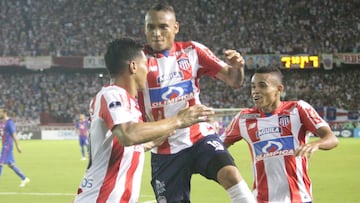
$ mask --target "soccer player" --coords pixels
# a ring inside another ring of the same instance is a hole
[[[90,147],[90,158],[89,165],[78,189],[78,193],[75,198],[74,202],[90,203],[95,202],[99,203],[110,202],[122,202],[137,203],[139,196],[144,159],[144,146],[141,144],[156,139],[162,139],[166,138],[174,133],[176,129],[184,128],[198,122],[207,122],[209,117],[214,115],[214,110],[203,105],[199,105],[188,107],[185,106],[178,114],[168,118],[153,122],[142,123],[142,116],[136,98],[137,92],[145,88],[145,84],[147,72],[146,64],[147,60],[143,51],[143,45],[137,41],[129,38],[121,38],[113,41],[109,44],[105,56],[105,63],[111,79],[110,84],[103,87],[90,102],[90,127],[89,131]]]
[[[244,77],[244,61],[241,55],[234,50],[225,50],[225,61],[220,60],[204,45],[194,41],[182,42],[175,41],[175,37],[179,30],[179,24],[176,20],[175,12],[172,6],[166,3],[158,3],[148,10],[145,17],[145,32],[147,43],[144,49],[148,59],[147,65],[148,69],[146,89],[139,93],[139,103],[143,113],[152,114],[154,119],[170,117],[176,115],[183,106],[188,103],[192,106],[201,103],[199,96],[200,91],[199,80],[201,76],[207,75],[221,80],[233,87],[241,87]],[[158,202],[190,202],[190,184],[192,174],[199,174],[218,183],[226,189],[232,202],[255,202],[250,190],[234,163],[233,159],[222,143],[213,126],[208,122],[203,122],[183,129],[177,130],[175,135],[168,138],[159,146],[151,149],[152,179],[151,183]]]
[[[254,190],[258,203],[273,203],[277,202],[288,203],[307,203],[312,202],[312,187],[310,179],[308,175],[308,159],[316,150],[328,150],[333,148],[338,145],[338,140],[334,135],[329,126],[318,114],[312,106],[303,100],[295,101],[281,101],[281,94],[284,90],[284,86],[282,82],[282,74],[279,69],[273,67],[269,68],[262,68],[256,69],[251,81],[251,94],[254,104],[254,108],[246,108],[239,112],[229,124],[221,138],[227,147],[240,140],[245,140],[248,144],[252,155],[254,180]],[[309,143],[309,136],[311,133],[319,138]]]
[[[2,138],[2,148],[0,160],[0,176],[1,176],[4,163],[5,164],[7,164],[21,179],[20,187],[25,187],[30,181],[30,179],[24,175],[24,173],[15,165],[15,161],[13,153],[13,149],[14,143],[16,148],[19,153],[23,153],[18,142],[18,139],[16,133],[16,127],[14,122],[9,116],[8,118],[8,113],[6,109],[2,108],[0,108],[0,118],[2,121],[0,128],[0,130]]]
[[[75,123],[75,127],[77,135],[79,136],[79,142],[81,150],[82,157],[81,160],[86,160],[86,154],[87,154],[89,150],[88,149],[88,128],[89,124],[84,114],[80,114],[79,116],[79,120]],[[85,153],[85,149],[86,147],[86,151]]]

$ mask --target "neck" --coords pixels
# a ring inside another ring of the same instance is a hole
[[[131,80],[127,80],[127,79],[120,76],[121,77],[113,78],[110,81],[111,86],[112,85],[115,85],[120,87],[126,90],[128,94],[132,96],[132,97],[136,97],[137,95],[137,91],[135,86],[133,85]]]
[[[261,111],[265,113],[271,113],[275,111],[276,109],[280,107],[281,103],[281,101],[278,101],[268,106],[260,108]]]

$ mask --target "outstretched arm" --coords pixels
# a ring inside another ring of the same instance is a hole
[[[176,116],[164,119],[154,122],[150,122],[140,123],[130,122],[117,125],[112,129],[113,134],[115,134],[123,145],[128,146],[132,145],[137,144],[145,143],[164,136],[168,136],[172,135],[175,131],[177,129],[188,127],[196,123],[209,121],[208,117],[214,115],[214,110],[203,105],[198,104],[193,106],[185,108],[179,112]]]

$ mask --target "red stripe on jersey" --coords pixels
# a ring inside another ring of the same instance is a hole
[[[142,119],[143,121],[147,121],[146,116],[146,112],[144,103],[144,99],[143,92],[139,91],[138,94],[138,102],[140,110],[142,114]]]
[[[258,161],[256,164],[257,182],[263,184],[257,184],[257,190],[259,191],[257,197],[259,202],[266,200],[265,202],[267,202],[269,199],[268,188],[269,188],[267,180],[267,177],[264,164],[264,161]]]
[[[158,145],[157,152],[157,153],[162,154],[170,154],[170,145],[168,141],[169,140],[165,140],[159,147]]]
[[[160,83],[159,85],[157,78],[159,74],[159,70],[157,60],[157,58],[153,57],[149,57],[148,60],[148,65],[147,63],[148,71],[147,78],[148,86],[152,88],[156,87],[160,87]]]
[[[202,138],[200,137],[203,137],[201,133],[200,134],[200,130],[199,126],[200,127],[198,123],[195,124],[190,127],[190,139],[192,143],[194,143],[198,140]]]
[[[108,108],[107,103],[103,95],[101,96],[99,116],[100,117],[105,121],[105,123],[110,131],[113,128],[114,124]]]
[[[310,131],[315,134],[316,132],[316,125],[323,122],[323,121],[319,115],[317,113],[312,107],[306,107],[307,104],[300,106],[298,102],[297,108],[298,107],[299,112],[301,120],[307,128]]]
[[[307,162],[307,158],[303,157],[302,160],[302,166],[303,180],[307,194],[311,196],[311,200],[312,199],[311,182],[311,181],[307,173],[307,167],[308,163]]]
[[[130,167],[127,172],[126,177],[125,186],[125,190],[120,200],[120,203],[128,203],[130,199],[132,194],[133,180],[134,174],[139,164],[139,158],[142,152],[134,151]]]
[[[303,145],[306,144],[306,131],[307,131],[305,126],[302,126],[299,131],[298,136],[299,137],[297,137],[299,141],[299,145]]]
[[[291,197],[291,201],[294,202],[301,202],[301,197],[299,191],[300,193],[297,177],[296,171],[293,169],[296,169],[296,163],[295,156],[284,156],[285,168],[286,170],[289,187]]]
[[[163,154],[170,154],[170,145],[168,141],[168,139],[166,139],[157,149],[158,153]],[[159,120],[159,118],[164,118],[164,112],[163,108],[159,108],[155,109],[152,109],[152,115],[153,115],[155,120]],[[161,114],[160,116],[158,115]]]
[[[214,53],[209,49],[206,47],[203,48],[195,47],[198,55],[199,63],[201,67],[212,67],[211,69],[209,68],[204,69],[202,68],[199,69],[198,76],[199,77],[204,74],[211,76],[215,76],[221,69],[222,67],[218,64],[220,63],[220,59],[216,57]],[[209,60],[210,57],[213,60]]]
[[[111,153],[107,170],[104,180],[100,189],[98,197],[96,202],[99,203],[106,202],[110,194],[113,190],[115,185],[117,175],[118,175],[119,168],[122,158],[124,151],[124,147],[119,143],[117,138],[115,137],[114,137],[112,142],[113,142]]]

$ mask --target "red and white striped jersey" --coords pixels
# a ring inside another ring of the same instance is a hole
[[[231,122],[228,126],[225,132],[221,137],[225,144],[230,145],[239,140],[244,139],[248,144],[252,155],[254,179],[254,193],[259,203],[271,203],[280,202],[284,203],[297,202],[308,202],[312,201],[312,191],[310,178],[307,173],[308,161],[306,157],[298,157],[294,156],[294,152],[299,146],[308,142],[309,132],[315,134],[318,128],[328,125],[308,103],[301,101],[288,101],[282,102],[280,107],[275,110],[271,115],[267,115],[255,108],[243,109]]]
[[[190,106],[201,103],[199,97],[200,91],[199,80],[202,75],[206,75],[213,77],[227,64],[215,56],[208,48],[201,44],[193,41],[187,42],[175,42],[171,50],[166,51],[162,53],[152,53],[150,47],[144,47],[148,60],[147,89],[139,93],[139,102],[143,115],[152,113],[153,118],[157,120],[159,115],[163,118],[171,117],[177,114],[179,110],[185,107],[187,102]],[[171,154],[176,153],[186,148],[190,147],[205,136],[215,133],[214,127],[208,123],[203,122],[192,126],[188,128],[180,129],[176,130],[176,134],[171,136],[161,145],[152,149],[152,153],[165,154]]]
[[[111,85],[102,88],[91,102],[90,107],[90,112],[91,120],[89,133],[91,150],[90,164],[81,182],[76,196],[74,202],[79,203],[89,203],[93,202],[100,203],[110,202],[127,203],[129,202],[134,203],[138,202],[141,184],[141,179],[144,160],[144,149],[142,145],[137,145],[125,147],[120,143],[116,136],[112,134],[111,129],[118,124],[129,122],[142,122],[141,113],[135,99],[128,94],[125,90],[115,85]]]

